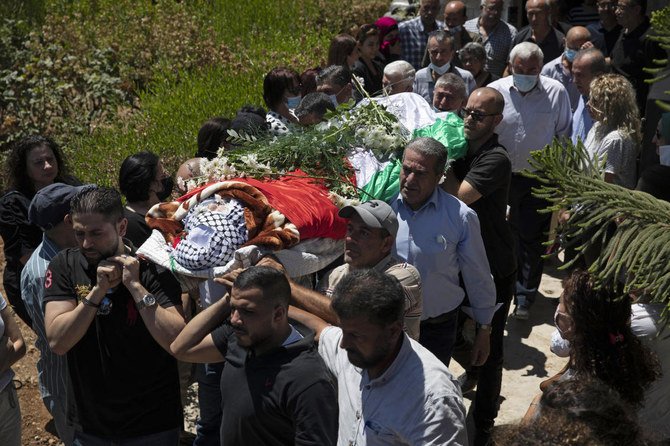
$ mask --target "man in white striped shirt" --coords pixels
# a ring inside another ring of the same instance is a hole
[[[56,183],[39,190],[31,202],[28,214],[30,223],[38,225],[44,231],[42,243],[37,247],[26,264],[21,275],[21,288],[22,298],[33,321],[33,329],[37,335],[36,345],[40,352],[40,358],[37,363],[38,377],[40,392],[43,402],[53,417],[59,437],[68,446],[73,442],[74,428],[71,421],[66,419],[67,407],[67,383],[68,377],[66,357],[57,355],[51,351],[45,333],[43,303],[45,274],[51,260],[62,249],[76,246],[73,228],[63,221],[70,208],[70,199],[85,186],[77,187]]]

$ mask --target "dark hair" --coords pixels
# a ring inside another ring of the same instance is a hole
[[[316,79],[321,70],[320,66],[303,71],[300,75],[301,89],[301,96],[303,97],[310,93],[316,92],[317,85],[316,83]]]
[[[608,286],[597,288],[588,272],[576,270],[565,280],[563,296],[565,307],[574,324],[574,337],[571,341],[571,357],[572,367],[578,375],[596,377],[618,391],[622,398],[627,402],[638,405],[642,403],[645,389],[660,376],[660,367],[656,357],[632,332],[630,327],[631,307],[630,298]]]
[[[199,130],[197,140],[198,149],[195,156],[198,157],[205,157],[210,160],[217,156],[219,148],[224,145],[228,136],[227,130],[230,128],[231,122],[230,120],[222,117],[214,117],[204,123]]]
[[[359,44],[363,44],[367,39],[371,37],[375,37],[379,40],[380,33],[379,29],[376,25],[372,24],[362,24],[358,30],[356,39]]]
[[[328,65],[338,65],[347,66],[347,59],[356,48],[356,39],[352,36],[348,34],[339,34],[331,40],[328,53]]]
[[[403,320],[404,308],[404,293],[402,287],[396,278],[378,271],[370,269],[371,270],[358,270],[350,272],[338,283],[333,292],[332,307],[339,318],[346,319],[361,316],[367,317],[370,322],[382,326],[386,326],[392,323]]]
[[[425,156],[431,157],[435,157],[435,172],[439,175],[443,175],[448,156],[447,148],[441,143],[435,139],[430,137],[421,137],[413,139],[406,147],[405,153],[409,150],[415,151]]]
[[[351,72],[348,67],[340,65],[331,65],[321,70],[316,79],[317,86],[321,86],[327,83],[330,84],[334,84],[344,88],[351,80]]]
[[[297,72],[291,69],[282,67],[272,69],[265,77],[263,84],[263,98],[268,108],[274,110],[278,104],[280,104],[286,91],[296,95],[300,94],[300,78]]]
[[[273,268],[262,266],[252,266],[240,273],[233,283],[233,287],[239,290],[245,290],[257,288],[262,290],[264,298],[274,301],[287,308],[288,306],[291,294],[291,289],[288,281],[283,273]]]
[[[301,101],[299,105],[295,110],[296,117],[300,118],[309,114],[314,113],[318,115],[320,119],[325,115],[328,110],[335,110],[335,106],[328,95],[324,93],[308,93]]]
[[[606,444],[616,444],[629,445],[636,444],[642,433],[635,417],[635,413],[629,405],[623,401],[616,391],[598,379],[589,377],[575,377],[577,378],[554,382],[542,396],[540,404],[541,409],[540,417],[553,411],[559,412],[572,421],[580,421],[586,424],[596,436]]]
[[[441,44],[447,41],[453,51],[454,48],[454,37],[449,33],[443,30],[438,29],[429,33],[428,40],[435,38],[438,43]]]
[[[159,161],[159,157],[148,151],[143,151],[129,156],[122,162],[119,174],[119,188],[121,192],[126,198],[128,202],[148,201],[150,193],[149,190],[151,183],[155,180]]]
[[[27,174],[27,159],[30,152],[34,149],[40,147],[45,147],[51,150],[57,163],[58,168],[58,172],[54,182],[64,182],[63,180],[67,175],[67,168],[64,162],[61,150],[57,144],[50,138],[39,135],[34,135],[23,138],[15,143],[7,158],[5,166],[5,174],[8,181],[8,188],[17,190],[28,197],[32,197],[36,192],[35,188]]]
[[[77,193],[72,199],[70,205],[70,215],[95,214],[101,214],[107,222],[115,223],[123,217],[123,207],[120,193],[115,189],[107,187],[97,186],[92,186]]]

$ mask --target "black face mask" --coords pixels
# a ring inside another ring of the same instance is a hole
[[[156,194],[159,200],[162,202],[171,196],[174,186],[174,181],[172,177],[168,176],[161,180],[161,185],[162,183],[163,188],[161,192]]]

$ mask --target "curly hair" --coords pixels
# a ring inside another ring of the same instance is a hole
[[[27,161],[29,153],[34,149],[40,147],[46,147],[51,150],[56,160],[58,168],[58,172],[54,182],[63,182],[63,178],[67,177],[67,167],[64,161],[62,153],[59,146],[51,139],[40,135],[33,135],[24,138],[15,143],[7,158],[5,166],[5,175],[8,185],[8,189],[14,189],[31,198],[36,192],[35,188],[27,174]]]
[[[600,120],[603,125],[603,135],[617,129],[625,137],[631,138],[639,146],[641,139],[641,126],[640,115],[637,104],[635,91],[631,83],[624,77],[618,74],[609,73],[598,76],[591,81],[590,88],[589,105],[597,111],[601,116]]]
[[[660,366],[657,358],[632,332],[630,327],[631,307],[630,299],[611,287],[596,288],[591,276],[586,272],[577,270],[565,281],[563,298],[566,309],[574,324],[574,337],[571,341],[571,365],[577,376],[595,377],[612,387],[620,394],[623,400],[631,404],[640,405],[643,401],[645,389],[660,376]]]

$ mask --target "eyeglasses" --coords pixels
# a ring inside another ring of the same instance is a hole
[[[475,122],[479,122],[483,121],[486,117],[499,115],[501,113],[492,113],[488,114],[474,110],[466,109],[468,108],[463,108],[462,111],[464,117],[471,117]]]

